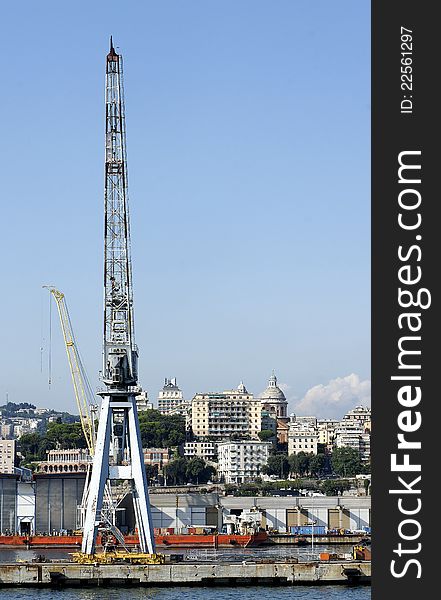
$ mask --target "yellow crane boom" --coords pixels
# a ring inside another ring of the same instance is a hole
[[[85,370],[83,365],[75,339],[65,297],[62,292],[51,286],[44,286],[49,290],[56,302],[62,329],[74,390],[82,428],[90,455],[93,456],[95,448],[95,433],[93,421],[91,415],[91,402],[92,394]]]

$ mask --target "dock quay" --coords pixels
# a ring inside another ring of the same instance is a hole
[[[112,586],[159,586],[184,585],[195,586],[232,585],[238,586],[253,585],[305,585],[334,584],[349,585],[369,584],[371,577],[371,561],[337,561],[327,562],[315,561],[300,563],[289,561],[257,561],[249,560],[237,563],[191,563],[135,565],[126,564],[98,565],[86,565],[69,562],[17,563],[0,563],[0,587],[22,586],[33,587]]]

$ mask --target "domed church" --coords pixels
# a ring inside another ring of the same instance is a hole
[[[272,416],[277,419],[287,417],[287,407],[288,403],[284,393],[277,385],[277,379],[273,370],[273,372],[269,380],[268,387],[264,390],[260,396],[260,398],[262,405],[262,409],[267,411]]]

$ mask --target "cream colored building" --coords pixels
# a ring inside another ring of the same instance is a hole
[[[188,404],[183,397],[183,393],[180,389],[177,384],[176,378],[168,379],[166,378],[163,388],[159,392],[157,401],[158,405],[158,410],[163,414],[185,414],[187,410]]]
[[[92,463],[92,459],[87,450],[83,449],[74,448],[72,449],[55,449],[47,451],[47,461],[39,461],[37,472],[40,473],[54,474],[67,473],[83,473],[87,472],[88,466]]]
[[[199,438],[209,437],[219,440],[228,439],[232,436],[249,436],[253,439],[258,439],[258,433],[261,429],[261,411],[262,407],[261,400],[248,392],[242,382],[237,389],[220,392],[199,393],[194,396],[191,406],[191,426],[193,435]]]
[[[13,434],[14,428],[12,424],[8,423],[4,423],[0,425],[0,437],[3,438],[11,438]]]
[[[325,445],[327,450],[332,451],[333,444],[334,440],[335,429],[339,426],[340,422],[339,420],[331,419],[318,419],[317,423],[318,443]]]
[[[317,427],[317,417],[315,416],[301,416],[291,415],[290,420],[291,418],[291,421],[296,423],[300,426],[305,428],[316,429]]]
[[[14,472],[16,449],[16,444],[15,440],[6,440],[0,439],[0,474],[13,474]]]
[[[194,458],[196,457],[201,458],[206,461],[215,462],[217,455],[217,444],[213,442],[203,441],[197,442],[186,442],[184,445],[184,457],[189,458]]]
[[[369,426],[365,428],[370,428],[371,418],[371,408],[362,406],[356,406],[355,408],[347,412],[343,418],[343,421],[352,423],[357,424],[361,427]]]
[[[315,429],[299,426],[292,423],[289,428],[288,435],[288,455],[297,454],[301,452],[317,454],[317,449],[319,436]]]
[[[143,392],[141,388],[139,388],[139,393],[135,396],[137,408],[138,412],[141,412],[154,409],[153,408],[153,403],[149,402],[148,392],[144,390]]]
[[[370,457],[370,433],[367,433],[365,427],[356,423],[358,422],[341,421],[340,426],[335,430],[334,445],[336,448],[349,447],[357,451],[364,462],[369,461]]]

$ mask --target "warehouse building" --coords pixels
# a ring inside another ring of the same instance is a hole
[[[69,530],[73,530],[77,528],[77,508],[81,503],[85,479],[84,473],[67,473],[59,476],[35,474],[35,531],[38,533],[51,533]]]
[[[226,497],[220,497],[224,516],[230,514],[240,514],[242,510],[248,510],[254,507],[262,513],[262,527],[266,529],[286,533],[294,526],[301,526],[313,522],[318,526],[322,526],[329,529],[361,530],[365,527],[371,527],[371,497],[332,496],[308,497]]]
[[[0,534],[11,534],[16,532],[22,535],[27,535],[35,533],[35,486],[28,475],[27,470],[16,469],[17,473],[13,474],[4,474],[0,475]]]
[[[202,494],[194,493],[155,493],[150,494],[153,524],[155,528],[179,528],[210,525],[220,528],[227,517],[240,514],[245,510],[256,510],[262,513],[261,524],[263,528],[283,533],[289,531],[291,527],[305,525],[314,521],[316,525],[331,529],[360,530],[371,525],[371,498],[366,496],[310,497],[242,497],[224,496],[213,493]],[[55,476],[37,475],[34,483],[20,481],[19,477],[12,475],[0,475],[0,533],[52,533],[77,528],[77,506],[81,501],[84,482],[84,474],[67,474]],[[135,529],[134,516],[130,499],[127,495],[118,506],[118,522],[125,532]]]

